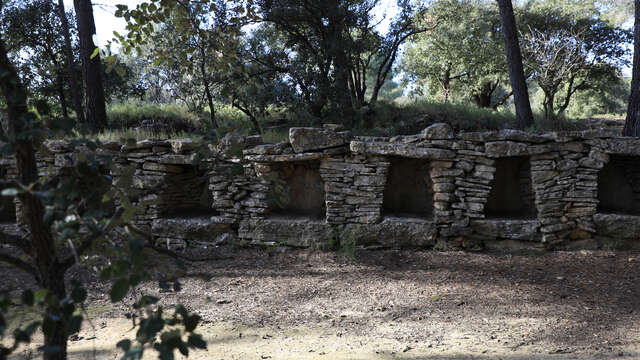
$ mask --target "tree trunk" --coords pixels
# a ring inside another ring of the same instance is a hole
[[[65,10],[63,0],[58,0],[58,9],[63,31],[65,44],[64,49],[66,59],[68,76],[74,109],[76,116],[76,120],[78,124],[85,124],[85,119],[82,106],[82,96],[81,89],[79,85],[81,83],[75,70],[73,53],[68,21]]]
[[[378,97],[379,97],[379,92],[381,88],[381,86],[379,86],[375,85],[373,90],[372,93],[371,97],[369,101],[369,107],[372,109],[376,106]]]
[[[522,58],[518,40],[516,24],[511,0],[498,0],[503,33],[505,41],[505,45],[510,81],[514,95],[515,107],[516,107],[517,125],[519,129],[525,129],[533,124],[533,117],[522,62]]]
[[[91,0],[74,0],[74,6],[76,13],[80,43],[80,50],[82,62],[82,70],[85,92],[85,100],[86,120],[92,132],[96,133],[104,130],[106,123],[106,112],[101,63],[99,53],[92,58],[91,55],[95,52],[96,46],[93,41],[93,36],[95,33],[95,26],[92,8]]]
[[[474,102],[479,108],[483,108],[485,109],[489,108],[493,108],[492,99],[493,94],[499,85],[499,81],[494,82],[492,81],[485,81],[473,92],[472,98]]]
[[[372,109],[377,102],[378,97],[380,91],[384,84],[387,77],[391,70],[393,64],[397,56],[397,48],[396,46],[388,57],[384,59],[382,64],[378,69],[376,80],[370,101],[369,102]]]
[[[339,107],[345,124],[352,125],[354,119],[353,102],[349,91],[350,63],[345,49],[343,33],[344,27],[344,16],[338,0],[328,0],[329,18],[329,28],[331,41],[328,43],[329,51],[333,59],[333,65],[335,76],[333,97],[336,103]]]
[[[205,63],[206,59],[206,54],[203,46],[199,46],[200,54],[201,58],[200,65],[200,69],[204,84],[205,92],[210,112],[210,120],[212,128],[215,129],[218,127],[216,119],[215,108],[211,92],[208,75],[207,75]]]
[[[15,69],[9,60],[3,40],[0,37],[0,90],[6,102],[8,118],[8,133],[13,142],[14,152],[19,181],[26,187],[38,181],[38,172],[34,149],[30,137],[24,135],[28,130],[26,122],[34,116],[28,111],[26,90],[19,78]],[[38,283],[61,300],[65,297],[64,278],[64,273],[58,261],[54,244],[49,228],[43,221],[44,208],[39,198],[32,191],[26,191],[18,195],[23,207],[22,219],[29,227],[31,243],[29,256],[33,259],[36,269]],[[56,321],[52,329],[45,334],[45,345],[56,351],[45,352],[43,356],[44,360],[65,360],[67,353],[67,338],[64,331],[64,322]],[[54,315],[61,319],[59,309],[52,307],[47,307],[47,314]]]
[[[246,115],[247,115],[252,123],[253,126],[256,133],[262,135],[263,133],[258,120],[248,108],[241,106],[236,100],[232,101],[232,107],[234,107],[238,109]]]
[[[487,94],[483,92],[478,92],[472,96],[473,101],[479,109],[480,108],[484,108],[482,109],[491,108],[491,105],[490,96],[487,96]]]
[[[57,88],[60,104],[62,109],[62,113],[63,117],[67,118],[68,116],[68,107],[64,91],[64,79],[62,75],[63,74],[59,74],[57,81]]]
[[[216,119],[215,108],[210,88],[209,83],[206,79],[204,83],[205,87],[205,92],[209,109],[210,111],[210,120],[212,128],[215,129],[218,127]]]
[[[552,121],[556,119],[554,107],[555,107],[555,93],[553,92],[547,92],[543,90],[544,94],[543,106],[545,114],[545,118],[546,120],[550,120]]]
[[[64,316],[60,306],[54,305],[48,305],[45,311],[45,319],[58,319],[47,333],[44,334],[44,346],[51,351],[43,354],[43,360],[67,360],[67,344],[68,338],[65,327]],[[66,298],[66,290],[64,281],[65,271],[63,267],[56,261],[45,278],[41,285],[48,290],[50,294],[54,295],[59,302]]]
[[[379,93],[383,85],[387,75],[385,74],[388,74],[388,70],[384,70],[384,75],[381,79],[379,78],[376,79],[376,83],[374,86],[369,102],[370,108],[373,109],[377,103],[377,100],[379,96]]]
[[[634,50],[632,75],[631,90],[625,124],[623,131],[623,136],[629,136],[640,137],[640,0],[635,0],[635,14],[634,37]]]
[[[448,103],[449,99],[451,82],[451,73],[450,68],[447,68],[444,73],[443,77],[440,81],[440,84],[442,88],[442,100],[444,103]]]
[[[509,92],[504,95],[495,103],[491,105],[491,107],[493,110],[497,110],[497,108],[505,103],[513,94],[513,92]]]

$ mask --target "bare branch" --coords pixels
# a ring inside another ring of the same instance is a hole
[[[40,278],[38,272],[35,267],[19,258],[0,252],[0,262],[4,262],[9,264],[33,276],[37,281]]]
[[[146,240],[144,247],[151,249],[158,253],[165,255],[177,260],[184,260],[192,262],[198,262],[223,259],[222,257],[208,258],[193,258],[173,251],[169,249],[160,247],[153,244],[153,239],[151,235],[144,231],[132,225],[128,225],[129,229],[131,229],[136,235],[140,236]]]

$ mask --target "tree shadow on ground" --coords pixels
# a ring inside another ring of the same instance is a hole
[[[212,282],[236,279],[251,279],[247,284],[239,286],[238,292],[251,292],[254,285],[257,300],[251,302],[257,314],[264,317],[272,311],[274,318],[290,318],[300,323],[318,315],[313,309],[323,308],[333,316],[346,309],[362,309],[363,316],[353,316],[354,323],[363,325],[397,320],[414,323],[429,319],[436,322],[477,322],[479,318],[488,319],[488,325],[474,324],[477,331],[492,329],[492,324],[531,323],[532,329],[522,343],[548,342],[560,347],[615,346],[619,331],[635,326],[640,320],[640,258],[637,253],[581,252],[544,253],[538,256],[503,254],[449,252],[375,251],[359,252],[355,261],[333,253],[310,253],[302,251],[262,254],[250,251],[229,262],[224,261],[198,268],[199,272],[209,273]],[[308,312],[282,310],[282,306],[303,309]],[[266,297],[259,292],[272,293]]]

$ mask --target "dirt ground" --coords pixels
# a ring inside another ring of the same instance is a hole
[[[225,260],[193,263],[183,275],[181,292],[161,293],[165,304],[181,302],[204,318],[200,331],[209,342],[208,352],[193,352],[189,359],[475,359],[640,359],[640,254],[600,251],[560,252],[522,255],[452,252],[360,251],[354,260],[338,253],[241,249],[230,252]],[[103,310],[94,312],[92,321],[70,345],[70,359],[118,359],[115,343],[125,337],[134,338],[129,322],[121,317],[126,307],[109,305],[106,284],[96,281],[91,284],[90,308]],[[142,286],[141,292],[158,295],[157,283]],[[177,269],[158,260],[157,271],[171,272]],[[25,349],[18,358],[27,358],[34,353]]]

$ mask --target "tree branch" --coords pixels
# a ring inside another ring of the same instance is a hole
[[[0,252],[0,262],[4,262],[9,264],[31,275],[38,281],[40,277],[35,267],[28,263],[16,257]]]
[[[500,106],[504,104],[508,98],[509,98],[513,95],[513,91],[511,91],[501,97],[492,107],[492,109],[496,110],[498,106]]]
[[[188,256],[183,255],[168,249],[157,246],[153,243],[153,238],[147,233],[136,227],[132,225],[127,226],[136,234],[140,236],[146,240],[144,247],[152,250],[163,255],[166,255],[176,260],[184,260],[192,262],[198,262],[214,260],[211,258],[192,258]],[[217,257],[214,259],[221,259],[223,258]]]

